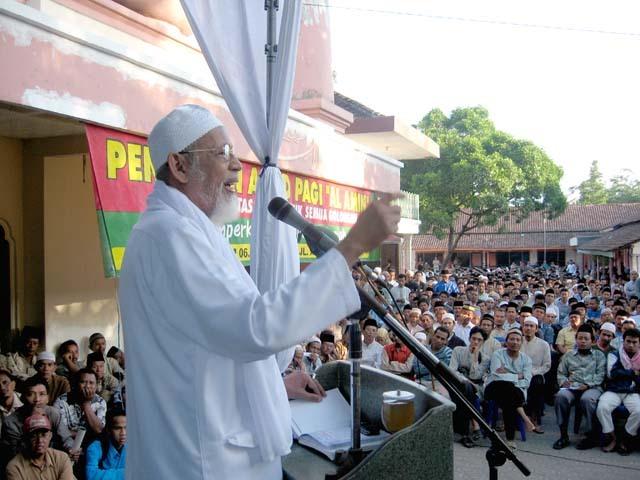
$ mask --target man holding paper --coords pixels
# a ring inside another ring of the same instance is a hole
[[[224,126],[208,111],[194,104],[179,107],[160,120],[150,134],[149,145],[157,179],[146,210],[130,236],[121,275],[119,295],[127,346],[128,440],[129,455],[125,478],[236,479],[273,479],[282,477],[280,457],[291,451],[291,417],[284,384],[275,355],[361,308],[349,267],[361,254],[374,248],[398,228],[400,208],[389,204],[394,197],[372,203],[361,215],[345,239],[294,280],[262,296],[221,233],[219,226],[238,217],[239,208],[235,188],[241,166]],[[161,398],[165,401],[149,409],[148,399]]]

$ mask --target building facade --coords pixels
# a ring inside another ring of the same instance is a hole
[[[10,0],[0,3],[0,59],[5,67],[0,85],[0,153],[4,174],[0,179],[0,339],[7,350],[11,335],[26,325],[42,326],[48,351],[70,337],[81,341],[81,354],[87,353],[88,334],[103,331],[109,344],[122,346],[117,298],[118,278],[105,275],[105,247],[100,214],[102,206],[96,195],[96,154],[90,151],[88,133],[93,128],[107,132],[106,137],[125,144],[120,170],[151,184],[145,147],[146,136],[158,119],[180,104],[195,103],[209,108],[225,123],[244,167],[246,209],[239,227],[226,230],[239,256],[251,254],[243,249],[249,229],[242,227],[250,210],[250,184],[259,164],[234,123],[194,38],[171,24],[171,18],[153,18],[135,5],[154,3],[101,0]],[[292,195],[300,184],[300,202],[322,217],[319,190],[335,189],[342,208],[344,200],[399,190],[401,161],[383,150],[379,151],[365,141],[358,142],[344,133],[353,122],[353,115],[333,103],[330,39],[326,6],[305,6],[292,105],[278,163],[293,183]],[[417,144],[412,132],[372,132],[373,139],[389,133],[406,148]],[[418,148],[422,159],[438,154],[431,142],[419,136]],[[356,213],[362,204],[349,201],[348,214]],[[343,215],[341,226],[347,228],[354,215]],[[117,255],[110,246],[115,271]],[[319,219],[316,223],[336,225]]]
[[[519,222],[515,214],[501,219],[496,226],[482,227],[466,234],[461,238],[454,255],[454,259],[460,266],[485,267],[493,268],[523,263],[538,265],[554,263],[563,267],[570,260],[575,261],[581,271],[591,271],[605,265],[622,273],[632,267],[637,260],[632,247],[614,257],[612,253],[605,255],[596,244],[588,248],[587,243],[603,236],[606,231],[612,230],[617,226],[640,220],[640,203],[625,204],[589,205],[569,205],[563,214],[554,219],[546,219],[542,212],[535,212]],[[412,239],[417,263],[431,264],[436,256],[441,261],[446,249],[447,239],[439,239],[432,235],[417,235]]]

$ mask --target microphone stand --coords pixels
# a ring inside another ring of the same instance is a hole
[[[456,400],[457,404],[487,432],[491,445],[486,454],[490,475],[490,480],[498,480],[498,471],[497,467],[501,466],[508,460],[512,461],[517,468],[527,477],[531,474],[530,470],[526,467],[486,421],[483,417],[467,399],[460,388],[460,381],[452,370],[437,358],[408,331],[398,320],[388,313],[387,309],[360,286],[356,284],[362,303],[370,309],[375,311],[394,334],[403,342],[422,364],[426,366],[434,377],[447,389],[451,398]]]

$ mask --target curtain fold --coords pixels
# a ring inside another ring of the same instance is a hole
[[[181,0],[184,11],[213,75],[234,119],[255,155],[263,162],[269,156],[269,166],[264,169],[257,186],[252,216],[251,239],[251,275],[260,293],[266,293],[299,275],[299,259],[296,233],[294,229],[275,219],[268,213],[267,205],[274,196],[287,196],[277,162],[291,99],[302,10],[302,0],[280,0],[281,8],[277,15],[278,37],[278,49],[273,74],[269,124],[266,117],[266,57],[264,53],[267,31],[267,13],[264,8],[264,0]],[[257,384],[268,380],[263,374],[265,369],[276,368],[272,359],[245,364],[241,370],[245,383],[254,387],[247,389],[254,433],[263,460],[267,461],[288,453],[291,440],[290,412],[286,395],[260,395],[273,386]],[[278,366],[282,372],[294,354],[292,350],[277,355]]]

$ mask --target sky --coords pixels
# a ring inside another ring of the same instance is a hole
[[[486,107],[497,127],[517,137],[533,141],[565,170],[561,184],[565,193],[586,178],[592,161],[597,159],[605,179],[621,174],[640,177],[640,153],[637,147],[640,110],[640,2],[633,0],[553,0],[329,0],[335,89],[386,115],[394,115],[414,124],[433,108],[439,108],[448,114],[453,108],[480,105]],[[409,15],[380,13],[363,9],[413,13]],[[525,24],[559,28],[532,28],[509,24]],[[575,30],[593,30],[625,34],[593,33]],[[433,17],[452,17],[466,20],[445,19]]]

